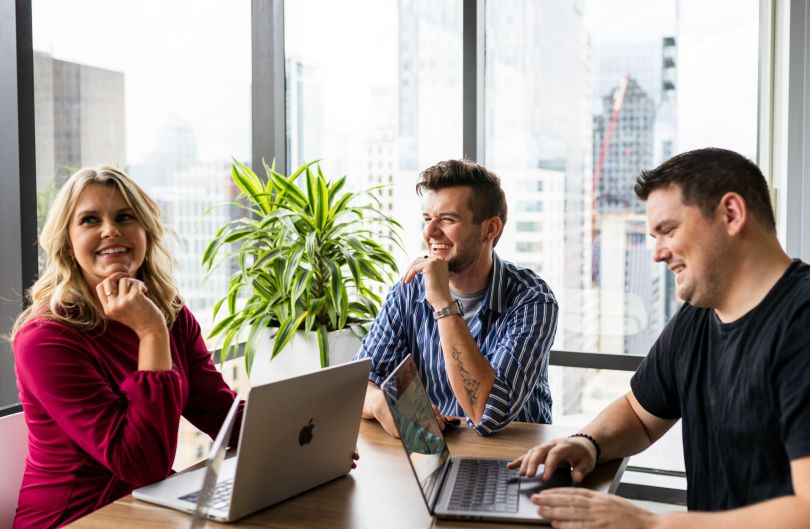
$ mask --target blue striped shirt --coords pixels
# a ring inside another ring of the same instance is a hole
[[[467,326],[478,348],[494,369],[496,377],[481,420],[477,425],[467,416],[467,423],[480,434],[488,435],[504,427],[513,420],[537,423],[550,423],[552,402],[548,381],[548,360],[557,325],[558,305],[548,285],[533,272],[502,260],[493,252],[494,266],[481,306]],[[372,358],[372,365],[369,380],[380,385],[408,353],[412,355],[431,401],[446,415],[466,415],[452,391],[445,368],[437,323],[432,316],[433,309],[426,300],[422,275],[418,274],[409,285],[396,284],[390,292],[355,358]]]

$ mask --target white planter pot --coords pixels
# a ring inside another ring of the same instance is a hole
[[[269,331],[257,338],[255,355],[250,376],[251,385],[257,385],[288,378],[321,369],[317,335],[314,331],[306,335],[301,331],[297,332],[290,343],[271,361],[271,356],[274,342]],[[351,330],[344,329],[328,333],[329,351],[329,365],[336,365],[350,361],[360,346],[360,339],[355,336]]]

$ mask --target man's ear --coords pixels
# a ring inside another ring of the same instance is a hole
[[[498,236],[501,232],[503,227],[503,223],[500,217],[492,217],[485,221],[485,226],[486,230],[484,236],[484,240],[489,241],[494,241]]]
[[[727,232],[729,236],[739,235],[743,230],[747,223],[747,206],[742,196],[734,192],[729,192],[722,196],[718,204],[716,212],[719,220],[724,223]]]

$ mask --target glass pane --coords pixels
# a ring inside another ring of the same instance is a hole
[[[392,186],[378,192],[384,211],[404,225],[406,255],[389,246],[402,268],[414,256],[422,253],[420,203],[414,189],[418,172],[440,160],[462,157],[462,63],[461,2],[450,0],[357,0],[349,2],[335,2],[331,0],[297,0],[285,3],[285,32],[287,103],[287,166],[292,171],[306,161],[320,159],[326,177],[347,176],[348,185],[357,190],[380,185]]]
[[[198,318],[209,318],[215,299],[227,290],[227,268],[223,267],[206,278],[200,263],[204,249],[212,235],[230,216],[228,208],[207,209],[234,196],[229,170],[231,157],[249,161],[251,154],[251,95],[250,3],[221,1],[181,2],[68,1],[36,0],[32,2],[34,55],[37,188],[41,206],[40,226],[53,191],[77,168],[104,163],[121,167],[161,203],[165,225],[177,235],[172,243],[181,294]]]
[[[549,284],[557,295],[562,310],[554,348],[566,350],[644,355],[679,305],[670,272],[651,261],[652,239],[648,236],[644,206],[634,195],[633,184],[641,169],[649,169],[677,153],[698,147],[715,146],[733,149],[753,159],[756,155],[758,39],[758,2],[754,0],[661,0],[488,0],[486,11],[485,122],[486,164],[504,179],[511,216],[497,250],[504,258],[535,269]]]
[[[549,378],[553,401],[553,424],[582,428],[608,405],[629,391],[632,372],[549,366]],[[633,466],[685,472],[683,451],[681,424],[680,420],[660,439],[645,451],[631,458],[628,464]]]
[[[227,292],[228,268],[224,266],[207,276],[200,264],[204,249],[216,230],[232,216],[230,208],[208,208],[232,199],[237,193],[230,180],[231,157],[249,162],[251,157],[251,79],[250,2],[208,1],[165,2],[150,0],[135,3],[118,0],[76,1],[34,0],[32,4],[34,56],[38,215],[40,228],[54,193],[70,174],[80,167],[105,163],[122,167],[161,204],[164,224],[175,236],[167,239],[175,260],[175,275],[183,298],[206,329],[216,300]],[[181,468],[205,456],[211,440],[183,420],[175,466]],[[248,387],[240,358],[226,365],[223,372],[235,389]]]

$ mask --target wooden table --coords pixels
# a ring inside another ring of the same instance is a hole
[[[208,521],[206,528],[350,528],[354,529],[405,528],[409,529],[434,527],[471,529],[482,525],[468,522],[435,520],[430,516],[399,440],[389,437],[376,422],[362,420],[358,442],[360,457],[358,467],[348,475],[230,524],[224,524]],[[572,429],[560,426],[513,423],[492,437],[482,437],[465,427],[447,431],[446,438],[452,455],[516,458],[531,446],[573,433]],[[137,500],[127,496],[71,524],[71,529],[189,528],[190,515]],[[600,464],[586,482],[590,488],[614,492],[623,471],[623,460]],[[520,525],[486,523],[487,527],[515,528]]]

